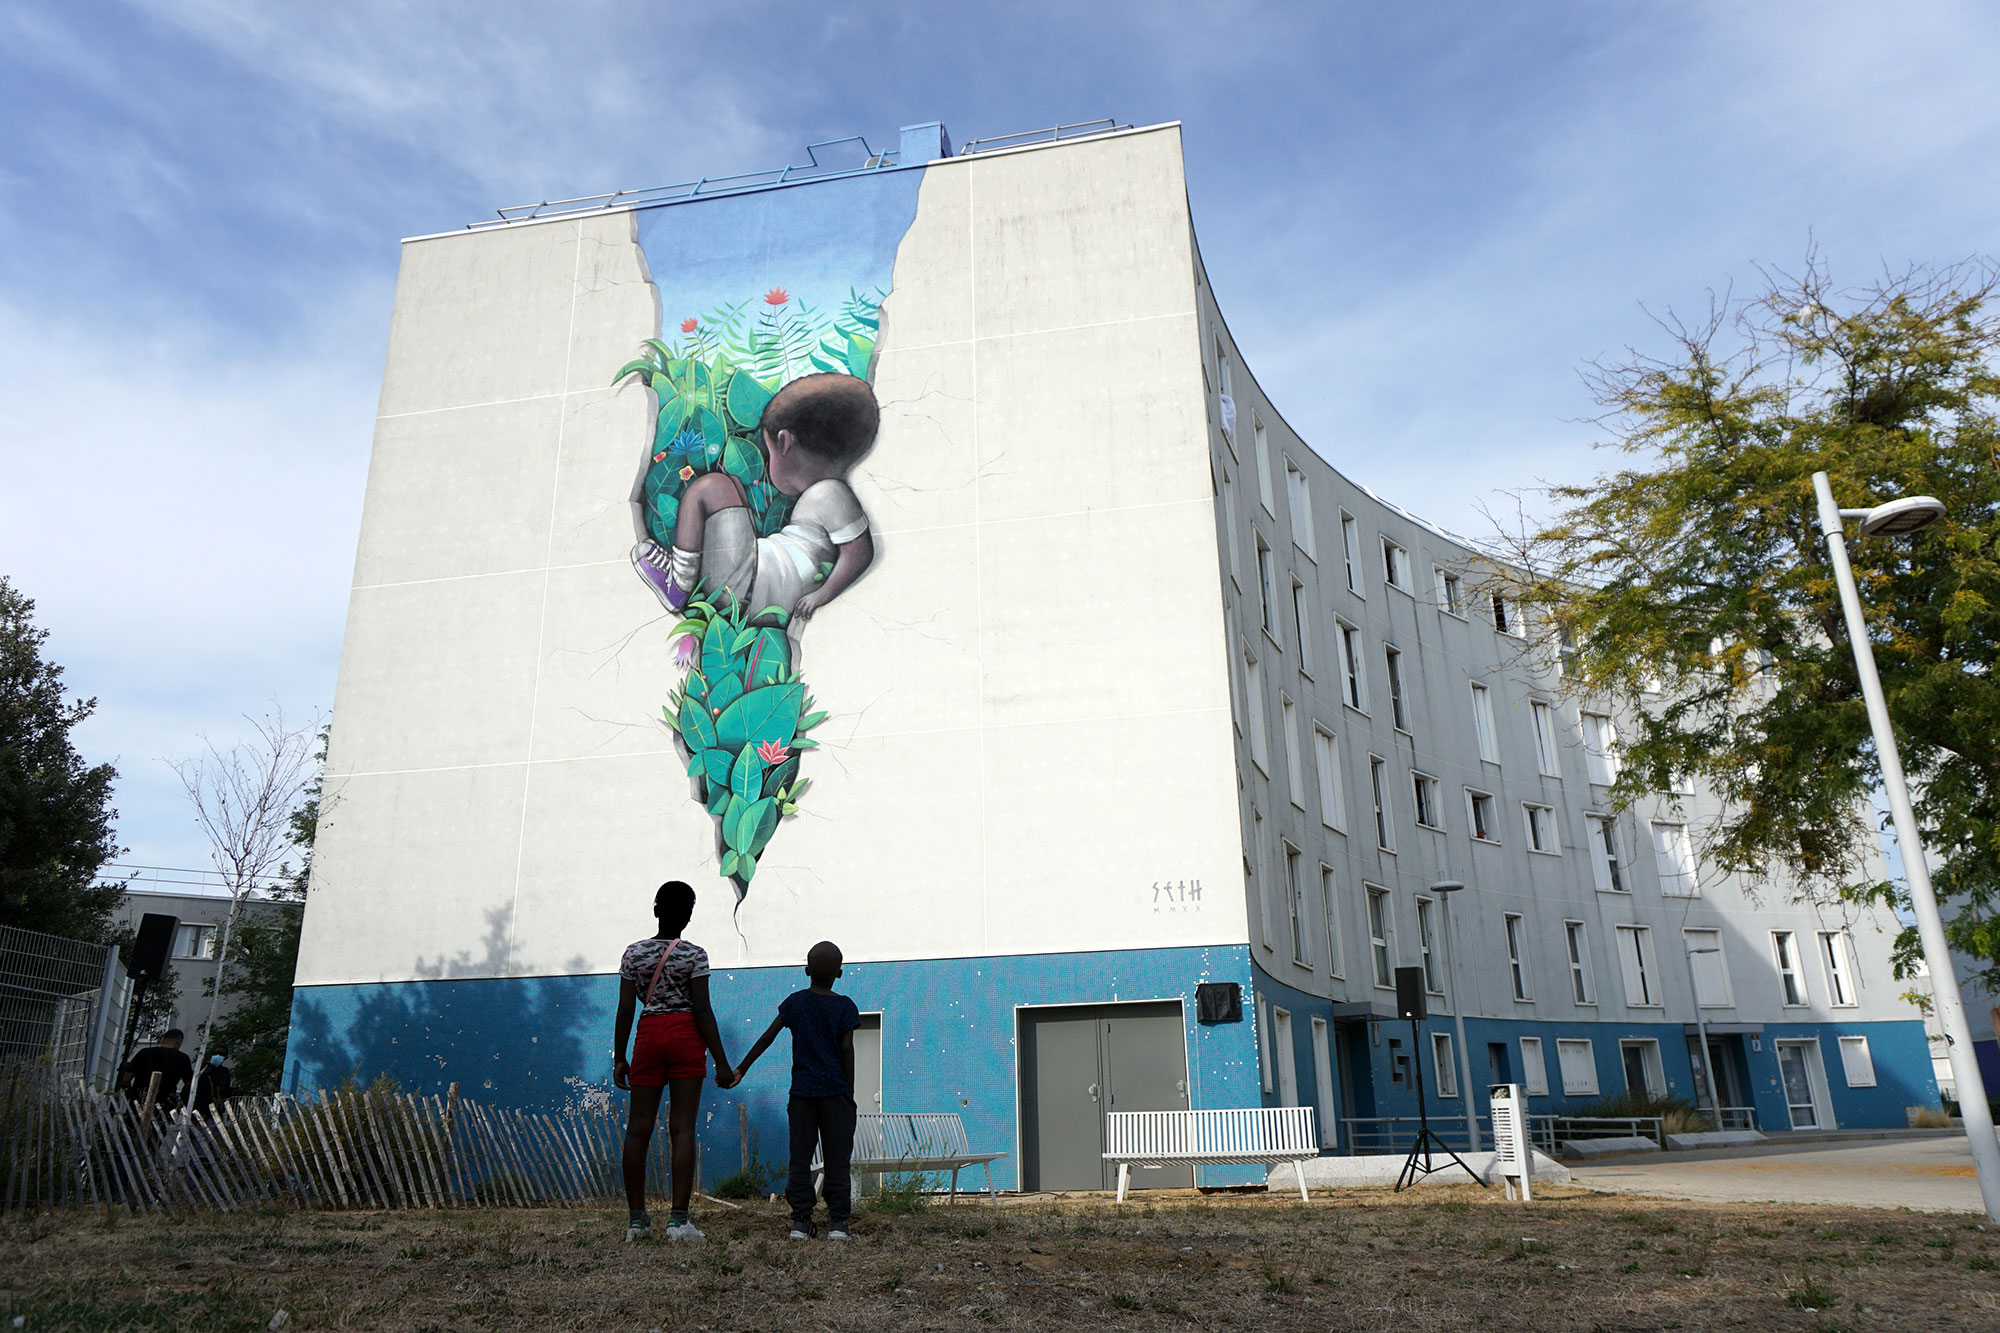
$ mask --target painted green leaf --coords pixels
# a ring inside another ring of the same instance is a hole
[[[777,804],[772,798],[763,798],[743,805],[735,815],[733,835],[726,840],[740,851],[746,851],[753,857],[761,854],[775,830],[778,818]],[[725,828],[729,827],[730,822],[726,817]],[[736,804],[732,803],[731,810],[737,810]]]
[[[756,637],[756,630],[745,628],[737,633],[731,641],[730,650],[732,657],[740,656]]]
[[[788,746],[794,738],[804,694],[803,686],[795,683],[762,687],[750,690],[724,708],[716,720],[718,743],[737,751],[766,741]]]
[[[693,751],[716,745],[716,734],[713,720],[707,709],[695,699],[684,700],[678,715],[677,727],[686,745]]]
[[[649,377],[654,368],[653,363],[645,359],[636,359],[622,366],[614,376],[612,383],[615,385],[629,375],[636,372]]]
[[[703,756],[703,751],[696,750],[691,754],[685,771],[691,776],[702,774],[704,765]]]
[[[775,767],[771,768],[766,777],[760,794],[775,797],[788,795],[783,788],[797,776],[799,765],[799,757],[794,754]]]
[[[697,360],[672,359],[667,362],[667,374],[683,389],[706,389],[713,383],[709,365]]]
[[[723,813],[729,800],[733,799],[725,783],[711,783],[706,805],[711,815],[719,815]]]
[[[707,697],[707,703],[712,715],[727,708],[745,694],[742,676],[733,670],[726,670],[711,681]],[[715,733],[711,732],[710,737],[704,744],[718,744]]]
[[[702,637],[701,672],[712,681],[729,672],[731,664],[729,646],[733,631],[727,620],[721,617],[716,617],[710,621]]]
[[[725,800],[721,815],[721,827],[726,845],[740,850],[746,845],[738,841],[739,826],[743,812],[751,805],[732,793],[725,793]]]
[[[790,641],[783,629],[772,627],[757,630],[745,671],[752,688],[781,683],[788,672],[791,655]]]
[[[728,433],[721,419],[706,406],[694,408],[690,415],[689,425],[700,432],[708,448],[711,465],[721,459],[723,447],[729,438]]]
[[[735,757],[734,752],[720,748],[712,748],[702,751],[700,756],[704,769],[704,775],[713,787],[728,790]]]
[[[734,872],[735,876],[746,885],[753,879],[757,868],[757,861],[754,855],[743,854],[738,856]]]
[[[748,441],[740,437],[730,436],[723,451],[722,464],[725,471],[747,484],[761,480],[765,474],[764,460],[760,451]]]
[[[809,730],[823,722],[829,714],[824,711],[816,711],[804,717],[799,723],[798,730],[802,732]]]
[[[753,748],[746,748],[737,755],[730,773],[730,788],[735,795],[747,801],[756,801],[764,795],[763,784],[766,766]]]
[[[811,779],[807,778],[800,781],[793,787],[788,796],[789,800],[794,803],[798,802],[811,785]]]
[[[754,429],[760,424],[765,407],[775,394],[771,389],[746,372],[738,371],[729,381],[726,397],[727,413],[742,429]]]
[[[721,858],[719,869],[719,873],[726,877],[733,874],[737,860],[737,853],[733,850],[725,850]]]
[[[796,804],[788,801],[780,803],[780,813],[785,816],[790,816],[795,814],[798,808]]]
[[[790,743],[792,748],[799,750],[818,748],[818,742],[808,737],[798,736]]]
[[[847,339],[846,360],[849,373],[858,378],[865,378],[875,345],[871,340],[850,334]]]

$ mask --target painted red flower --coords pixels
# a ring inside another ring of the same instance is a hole
[[[698,320],[694,317],[688,317],[682,323],[680,327],[681,332],[686,333],[691,333],[695,331],[698,325]]]
[[[770,291],[766,293],[763,299],[767,305],[778,306],[785,304],[791,299],[789,294],[780,287],[774,286]]]
[[[759,758],[767,764],[779,764],[790,758],[790,752],[783,744],[773,741],[763,741],[755,748]]]
[[[691,466],[684,466],[679,472],[679,477],[684,480],[690,479],[695,475],[694,470]]]
[[[665,459],[668,455],[663,451],[652,456],[652,462],[656,463]]]

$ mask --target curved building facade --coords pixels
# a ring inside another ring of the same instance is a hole
[[[606,1096],[617,964],[663,878],[694,882],[718,1017],[733,1054],[760,1032],[817,939],[839,942],[860,1009],[862,1109],[958,1112],[1006,1185],[1099,1186],[1105,1110],[1316,1104],[1328,1151],[1366,1147],[1371,1121],[1410,1112],[1414,1060],[1449,1116],[1494,1079],[1526,1083],[1539,1109],[1576,1108],[1635,1086],[1690,1097],[1697,973],[1724,1102],[1764,1125],[1901,1123],[1902,1106],[1936,1101],[1920,1023],[1889,980],[1884,920],[1828,921],[1707,873],[1685,852],[1699,797],[1611,816],[1592,765],[1615,762],[1616,717],[1578,709],[1484,601],[1472,551],[1348,481],[1290,433],[1240,361],[1200,269],[1175,125],[952,150],[935,123],[854,165],[613,199],[405,242],[334,712],[327,785],[300,957],[288,1078],[300,1090],[374,1072],[526,1106]],[[767,443],[765,409],[793,381],[828,372],[864,381],[880,410],[876,439],[822,440],[807,465]],[[705,1102],[704,1145],[736,1161],[740,1099],[767,1157],[784,1141],[782,1063]],[[1381,981],[1399,965],[1429,966],[1436,995],[1414,1049]],[[1256,1174],[1214,1166],[1202,1184]]]

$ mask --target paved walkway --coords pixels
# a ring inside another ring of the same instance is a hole
[[[1946,1137],[1766,1145],[1706,1152],[1671,1152],[1571,1165],[1575,1183],[1593,1189],[1694,1200],[1805,1203],[1942,1211],[1980,1211],[1981,1200],[1968,1143],[1962,1135]]]

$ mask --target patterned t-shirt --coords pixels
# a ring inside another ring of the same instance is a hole
[[[690,984],[693,979],[710,975],[709,959],[704,949],[683,939],[669,941],[653,937],[635,942],[626,949],[621,962],[620,976],[632,982],[641,1002],[641,1016],[691,1011]],[[646,1002],[646,991],[664,950],[668,959],[659,974],[650,1003]]]

